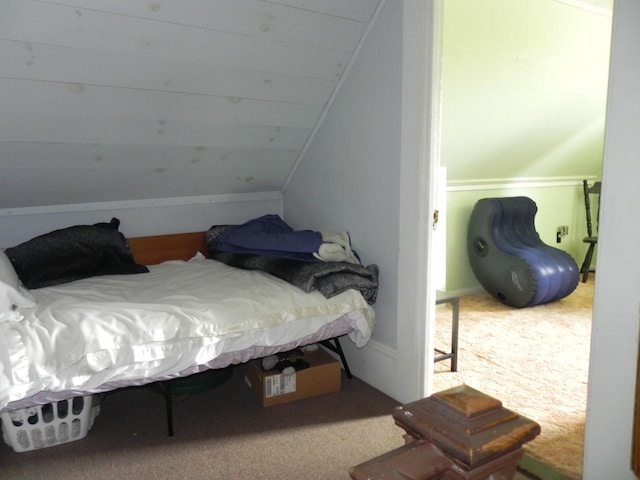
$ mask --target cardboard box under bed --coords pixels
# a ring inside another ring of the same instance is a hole
[[[296,372],[290,375],[280,373],[276,370],[267,372],[262,370],[260,360],[253,360],[241,366],[241,373],[246,383],[260,399],[263,406],[268,407],[287,403],[328,393],[341,391],[341,367],[339,361],[324,350],[320,348],[316,350],[305,350],[304,359],[310,363],[310,367]]]

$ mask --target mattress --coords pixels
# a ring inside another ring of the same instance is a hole
[[[318,292],[306,292],[265,272],[241,270],[210,259],[196,257],[189,261],[170,261],[149,267],[149,273],[133,275],[113,275],[94,277],[31,291],[37,302],[34,307],[20,309],[21,320],[0,323],[0,411],[21,408],[29,404],[44,403],[79,394],[96,393],[130,385],[136,385],[183,376],[210,368],[220,368],[313,342],[346,334],[360,348],[370,339],[374,323],[374,311],[357,290],[350,290],[328,299]]]

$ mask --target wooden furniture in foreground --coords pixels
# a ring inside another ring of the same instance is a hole
[[[458,480],[467,479],[480,480],[511,479],[515,473],[517,464],[524,452],[522,446],[540,433],[540,425],[503,407],[501,402],[468,386],[460,386],[440,392],[421,400],[396,408],[392,414],[396,424],[405,430],[406,445],[349,469],[353,480],[422,480],[437,479]]]

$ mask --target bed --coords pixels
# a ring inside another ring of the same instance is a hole
[[[360,348],[370,339],[374,323],[374,309],[357,289],[349,289],[328,298],[316,290],[308,292],[260,269],[238,268],[211,258],[206,231],[125,239],[117,230],[118,222],[85,226],[94,234],[115,236],[119,249],[130,255],[124,272],[113,272],[113,265],[95,275],[83,273],[79,279],[26,289],[28,275],[20,269],[20,259],[11,248],[4,252],[20,275],[20,281],[12,286],[11,308],[0,315],[0,412],[49,403],[81,395],[95,394],[125,387],[161,382],[213,369],[218,369],[318,342],[328,345],[342,355],[338,338],[346,336]],[[56,251],[62,266],[72,261],[63,255],[64,248],[57,246]],[[63,229],[76,243],[79,232]],[[75,248],[73,262],[80,264]],[[111,261],[118,255],[109,253]]]

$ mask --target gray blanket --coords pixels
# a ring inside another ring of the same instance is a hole
[[[234,267],[252,270],[262,270],[286,281],[308,292],[316,290],[328,298],[339,294],[349,289],[355,289],[361,292],[367,303],[372,304],[376,301],[378,286],[378,269],[377,265],[366,266],[344,262],[331,262],[309,263],[296,260],[257,255],[228,253],[217,250],[216,245],[216,238],[223,231],[231,226],[214,226],[206,234],[207,244],[210,256],[214,259]]]

